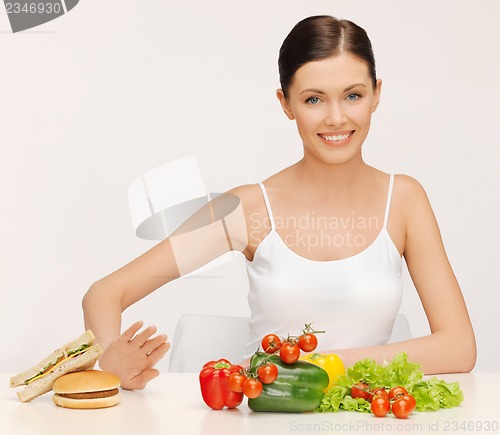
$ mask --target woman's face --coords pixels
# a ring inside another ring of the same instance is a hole
[[[298,69],[294,75],[286,99],[281,89],[277,90],[277,95],[285,112],[290,119],[295,120],[304,145],[305,157],[310,155],[328,163],[343,163],[361,155],[361,147],[368,133],[372,114],[376,109],[380,98],[381,80],[378,79],[374,90],[367,64],[348,52],[321,60],[307,63]]]

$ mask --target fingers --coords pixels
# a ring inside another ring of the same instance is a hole
[[[125,331],[123,333],[119,338],[122,341],[129,342],[132,338],[139,330],[143,325],[144,321],[138,321],[133,324]]]
[[[138,321],[133,324],[117,339],[130,348],[129,355],[136,360],[134,364],[138,368],[142,366],[143,373],[149,370],[162,359],[170,348],[170,344],[166,342],[167,338],[167,334],[162,334],[155,337],[151,338],[157,331],[156,326],[149,326],[139,333],[138,332],[143,325],[143,321]],[[133,387],[130,379],[123,388],[136,389],[136,383],[142,384],[140,377],[139,380],[133,382]],[[157,377],[156,371],[148,372],[150,376]],[[135,349],[135,357],[132,357],[134,351],[131,349]],[[141,374],[140,376],[147,376]]]
[[[126,389],[135,390],[141,390],[145,388],[147,383],[159,375],[159,371],[153,368],[166,354],[170,347],[170,343],[163,342],[160,346],[156,347],[147,357],[148,368],[144,369],[141,373],[134,377],[123,382],[122,383],[122,388]]]
[[[158,376],[160,372],[156,369],[150,368],[145,370],[135,377],[131,379],[122,386],[124,389],[140,390],[144,389],[147,383]]]
[[[141,332],[134,337],[131,341],[132,344],[137,347],[142,347],[152,335],[156,333],[157,329],[156,326],[151,325],[146,328]]]
[[[170,344],[165,342],[151,352],[148,356],[148,364],[150,367],[154,367],[166,354],[170,348]]]
[[[130,342],[137,347],[142,347],[148,340],[157,330],[156,326],[151,325],[146,328],[141,332],[137,334],[140,329],[144,323],[143,321],[137,321],[128,328],[119,338],[120,341],[125,342]]]
[[[140,348],[147,354],[151,353],[154,350],[166,342],[167,338],[167,334],[162,334],[158,336],[146,341],[146,343]]]

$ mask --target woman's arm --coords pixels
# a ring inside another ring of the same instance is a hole
[[[424,372],[428,374],[458,372],[469,372],[474,367],[476,359],[476,346],[474,333],[462,293],[447,257],[443,244],[438,225],[424,189],[416,180],[405,176],[397,176],[394,189],[393,206],[395,200],[406,229],[404,245],[404,257],[428,319],[431,332],[429,336],[412,339],[402,342],[364,348],[338,350],[334,351],[349,365],[362,358],[371,357],[380,362],[391,359],[396,354],[403,351],[407,353],[412,360],[422,364]]]
[[[156,331],[156,327],[149,327],[138,334],[143,322],[136,322],[121,335],[121,314],[125,309],[167,283],[196,269],[230,250],[243,250],[247,244],[246,220],[238,193],[240,188],[236,188],[212,201],[193,215],[173,234],[139,257],[123,267],[93,284],[85,295],[82,302],[84,313],[85,327],[92,330],[105,350],[100,362],[101,368],[115,373],[120,376],[124,388],[141,389],[159,373],[153,367],[166,353],[169,347],[166,335],[153,336]]]
[[[166,353],[169,347],[166,335],[152,337],[157,328],[150,326],[135,337],[143,323],[135,322],[121,337],[121,313],[128,307],[164,284],[179,276],[169,241],[166,239],[130,263],[93,284],[85,295],[82,302],[84,313],[85,328],[92,330],[105,351],[100,361],[100,367],[104,370],[115,373],[120,377],[123,388],[134,389],[141,389],[159,373],[153,367]]]

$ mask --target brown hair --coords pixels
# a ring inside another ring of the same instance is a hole
[[[285,39],[280,49],[278,63],[281,87],[286,98],[294,73],[306,63],[322,59],[345,52],[349,53],[366,62],[373,85],[376,86],[376,76],[375,61],[371,43],[365,30],[349,20],[340,20],[334,17],[326,15],[308,17],[297,23]]]

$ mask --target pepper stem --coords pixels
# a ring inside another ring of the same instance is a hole
[[[216,363],[215,362],[214,367],[213,365],[214,369],[224,369],[232,367],[230,366],[232,365],[226,362],[220,361]]]

